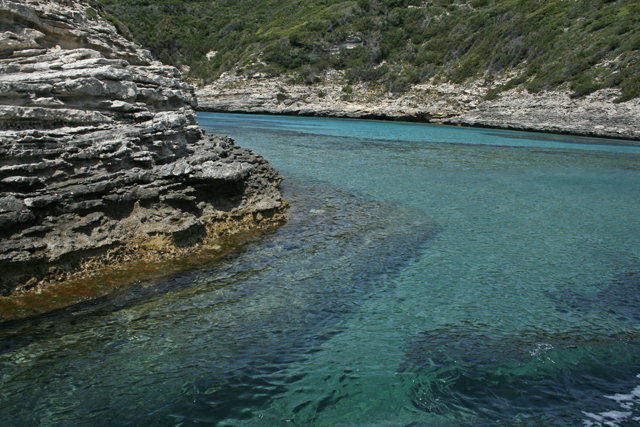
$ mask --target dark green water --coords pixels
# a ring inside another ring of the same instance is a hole
[[[0,328],[0,424],[11,426],[44,425],[133,426],[631,426],[640,423],[640,147],[581,138],[385,122],[210,114],[199,114],[199,124],[210,132],[231,135],[239,145],[261,153],[287,177],[282,191],[292,206],[288,225],[239,247],[235,253],[200,269],[120,291],[108,297]]]

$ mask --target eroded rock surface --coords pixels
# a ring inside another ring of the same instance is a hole
[[[192,87],[182,82],[177,69],[152,61],[150,54],[118,34],[114,26],[98,18],[90,19],[85,14],[88,5],[72,1],[26,1],[0,0],[0,272],[0,293],[6,295],[47,274],[52,267],[70,269],[82,259],[107,252],[131,240],[160,235],[168,236],[176,246],[192,245],[236,228],[265,227],[283,222],[286,206],[277,187],[283,179],[261,156],[235,146],[231,139],[223,136],[207,136],[197,125],[193,108],[197,105]]]
[[[569,93],[561,91],[543,92],[539,94],[532,94],[524,90],[513,89],[499,95],[496,99],[482,102],[474,109],[446,121],[451,124],[460,124],[470,126],[486,126],[500,128],[574,134],[579,135],[640,140],[640,98],[621,103],[612,102],[621,95],[618,89],[604,89],[583,98],[571,98]]]

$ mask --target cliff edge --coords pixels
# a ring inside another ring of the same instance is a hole
[[[0,272],[0,294],[5,295],[63,280],[85,265],[103,265],[136,257],[135,251],[123,250],[127,246],[158,253],[178,253],[226,233],[257,227],[270,227],[284,222],[287,205],[277,187],[284,178],[260,156],[236,146],[229,137],[205,135],[195,121],[196,100],[193,88],[181,81],[178,69],[153,61],[150,54],[119,34],[114,26],[101,18],[85,4],[77,1],[0,0]]]

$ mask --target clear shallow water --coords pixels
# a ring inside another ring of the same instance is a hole
[[[640,147],[581,138],[400,123],[263,116],[199,114],[199,122],[207,131],[233,136],[239,145],[261,153],[288,178],[282,188],[292,207],[288,225],[243,245],[232,255],[198,270],[144,283],[139,287],[24,322],[6,323],[0,329],[0,413],[6,425],[23,425],[415,426],[591,426],[640,425]]]

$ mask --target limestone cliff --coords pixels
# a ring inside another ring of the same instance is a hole
[[[488,100],[484,98],[489,90],[507,82],[514,75],[506,75],[491,81],[477,80],[461,84],[454,84],[433,80],[429,83],[414,85],[407,93],[395,95],[384,91],[382,87],[363,84],[349,85],[340,71],[329,71],[314,85],[291,84],[285,77],[267,78],[263,76],[247,76],[229,72],[213,83],[198,90],[199,108],[208,111],[218,111],[382,119],[418,121],[436,123],[573,134],[588,136],[640,140],[640,98],[618,104],[613,102],[621,93],[616,89],[603,89],[584,98],[572,98],[567,91],[544,92],[535,94],[516,88],[498,95],[496,99]]]
[[[204,239],[242,228],[265,227],[283,222],[286,206],[277,187],[283,179],[261,156],[235,146],[230,137],[206,136],[196,123],[194,109],[197,104],[192,87],[182,82],[178,70],[153,61],[148,51],[119,35],[114,26],[96,16],[87,17],[88,5],[76,1],[0,0],[0,272],[0,294],[7,294],[55,276],[61,278],[60,271],[71,271],[89,257],[109,257],[108,253],[131,242],[159,236],[175,248],[197,244]]]

